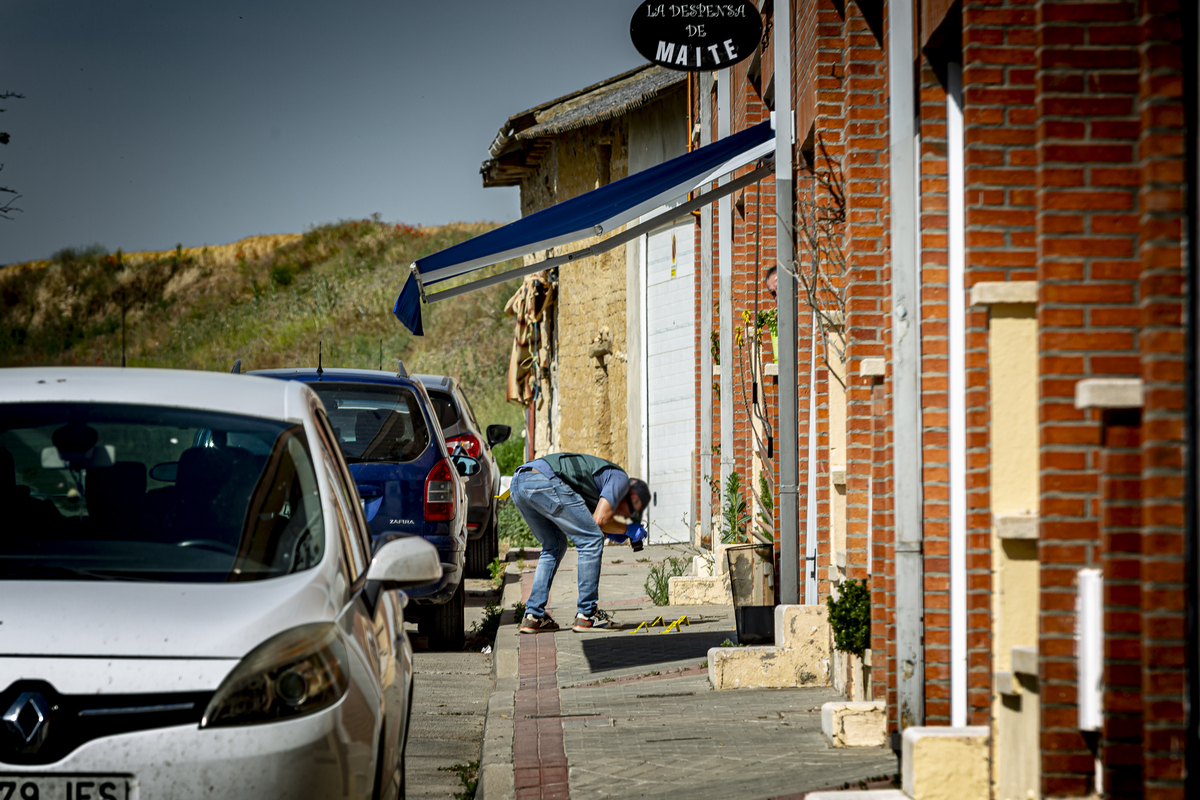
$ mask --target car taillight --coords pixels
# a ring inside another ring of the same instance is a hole
[[[428,474],[425,484],[425,494],[424,517],[426,522],[451,521],[456,515],[456,479],[455,470],[450,460],[444,458],[436,463]]]
[[[465,454],[473,458],[479,458],[482,452],[482,443],[477,437],[472,434],[463,434],[447,439],[447,444],[448,450],[452,453],[455,451],[456,445],[461,445]]]

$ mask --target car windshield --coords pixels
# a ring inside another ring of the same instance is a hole
[[[317,382],[308,384],[322,399],[347,463],[378,462],[401,463],[415,460],[425,452],[431,440],[416,393],[407,387],[382,384],[364,384],[329,382]]]
[[[229,582],[261,580],[316,567],[326,548],[318,482],[303,429],[296,424],[192,409],[80,402],[0,404],[0,508],[5,518],[0,530],[0,580],[72,579],[177,582]]]

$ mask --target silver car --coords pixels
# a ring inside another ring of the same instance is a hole
[[[0,798],[151,800],[159,798],[395,798],[403,794],[403,763],[412,688],[412,651],[403,630],[404,588],[441,578],[435,548],[416,536],[391,542],[371,557],[367,527],[350,476],[320,402],[304,384],[222,374],[140,369],[40,368],[0,370],[0,729]]]

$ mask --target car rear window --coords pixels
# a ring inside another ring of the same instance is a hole
[[[70,579],[175,582],[227,582],[261,580],[313,568],[326,550],[322,506],[315,470],[302,427],[291,423],[198,410],[137,405],[89,403],[0,403],[0,503],[5,519],[0,536],[0,580]]]
[[[405,463],[419,458],[430,445],[430,434],[416,393],[407,387],[382,384],[364,384],[329,382],[317,382],[308,384],[321,398],[338,439],[339,444],[348,463],[378,462]]]
[[[451,395],[445,393],[428,391],[438,423],[443,429],[457,424],[459,420],[459,412]]]

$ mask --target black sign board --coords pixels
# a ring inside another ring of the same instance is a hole
[[[665,0],[646,0],[637,9],[630,23],[630,37],[637,51],[649,61],[669,69],[692,72],[725,68],[752,56],[762,36],[763,26],[759,12],[752,0],[726,0],[722,2],[669,2]]]

